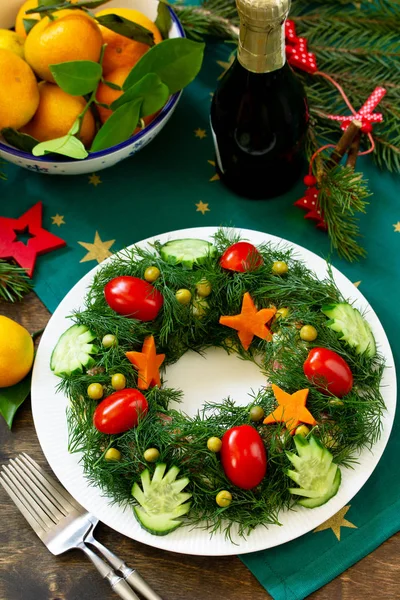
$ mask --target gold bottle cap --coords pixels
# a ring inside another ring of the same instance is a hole
[[[240,17],[244,19],[249,25],[253,25],[257,27],[261,27],[266,24],[270,24],[272,20],[279,22],[287,17],[290,6],[290,0],[235,0]]]
[[[237,7],[240,19],[240,29],[238,53],[238,60],[248,71],[259,73],[270,72],[281,68],[285,63],[285,51],[284,24],[289,12],[290,0],[236,0]]]

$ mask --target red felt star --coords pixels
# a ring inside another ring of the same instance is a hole
[[[22,267],[26,269],[29,276],[32,277],[33,272],[37,256],[60,248],[66,245],[65,241],[42,228],[42,203],[38,202],[25,213],[17,219],[0,217],[0,258],[7,259],[13,259]],[[26,243],[18,240],[18,233],[28,232],[31,237]]]

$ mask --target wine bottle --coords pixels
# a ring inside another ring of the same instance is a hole
[[[237,57],[222,79],[213,97],[211,112],[211,126],[215,144],[217,170],[223,182],[237,194],[251,198],[265,198],[277,196],[287,191],[297,180],[304,164],[303,151],[308,122],[308,106],[303,86],[286,61],[285,48],[285,21],[289,12],[290,0],[236,0],[240,21],[240,31]]]

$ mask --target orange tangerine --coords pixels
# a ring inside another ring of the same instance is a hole
[[[130,39],[114,32],[99,24],[104,42],[107,46],[104,56],[103,63],[103,71],[105,75],[120,67],[133,67],[138,61],[149,49],[148,45]],[[156,44],[162,41],[162,36],[156,25],[147,17],[142,13],[134,9],[122,8],[117,8],[113,9],[106,9],[97,13],[96,17],[112,14],[118,15],[141,25],[152,33]]]
[[[123,91],[113,89],[105,83],[101,82],[98,87],[96,95],[97,101],[103,104],[110,105],[122,95]],[[131,70],[132,67],[128,66],[124,66],[116,69],[107,75],[106,80],[119,86],[122,87]],[[112,112],[111,110],[100,106],[97,107],[102,124],[111,116]]]
[[[18,35],[24,38],[28,37],[27,36],[23,21],[25,19],[35,20],[39,21],[40,17],[39,13],[34,13],[27,15],[26,13],[28,10],[36,8],[38,6],[39,0],[26,0],[18,12],[15,24],[15,30]],[[74,4],[80,0],[70,0],[71,3]]]
[[[0,49],[0,130],[7,127],[18,129],[23,126],[32,118],[36,111],[39,104],[39,94],[38,85],[34,74],[32,70],[26,62],[16,54],[7,49]]]
[[[0,388],[14,385],[23,379],[31,369],[34,357],[34,346],[31,335],[24,327],[11,319],[0,315]]]
[[[69,9],[54,14],[55,20],[51,21],[48,17],[43,18],[39,23],[32,28],[26,40],[25,47],[25,56],[26,60],[40,78],[50,82],[55,82],[50,70],[50,65],[71,61],[84,60],[99,61],[103,41],[100,29],[92,18],[82,11]]]
[[[96,95],[97,101],[103,104],[111,105],[116,100],[123,94],[123,91],[113,89],[105,83],[101,82],[98,87]],[[108,74],[106,79],[110,82],[122,87],[132,68],[124,66],[116,69]],[[112,110],[106,108],[101,106],[97,106],[101,122],[105,123],[112,113]],[[146,126],[155,118],[158,113],[144,117],[143,120]],[[137,128],[134,133],[137,133],[142,128]]]
[[[48,82],[39,83],[40,101],[39,106],[33,118],[21,131],[32,136],[41,142],[51,140],[66,135],[79,115],[83,110],[86,105],[86,100],[82,97],[69,95],[56,85]],[[89,110],[85,115],[79,137],[86,147],[90,146],[94,138],[96,130],[94,118]]]

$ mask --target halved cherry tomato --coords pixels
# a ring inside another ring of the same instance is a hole
[[[131,388],[126,388],[112,394],[103,400],[97,407],[93,416],[93,422],[95,427],[101,432],[107,434],[118,434],[126,431],[136,426],[138,423],[139,418],[143,418],[148,412],[148,403],[145,397],[139,390]]]
[[[156,288],[146,281],[136,277],[128,276],[119,276],[109,281],[106,285],[104,289],[105,298],[107,303],[113,310],[119,314],[131,317],[143,321],[150,321],[156,318],[163,304],[163,296]]]
[[[349,366],[342,357],[333,351],[325,348],[318,347],[312,349],[303,365],[303,369],[306,377],[323,392],[329,393],[340,398],[346,395],[351,391],[353,384],[353,376]]]
[[[225,269],[238,272],[242,272],[253,271],[263,264],[263,258],[255,246],[248,242],[240,241],[229,247],[223,254],[220,259],[220,265]]]
[[[264,444],[259,434],[255,428],[246,424],[234,427],[225,432],[222,438],[222,445],[220,453],[222,465],[225,473],[229,480],[235,485],[243,489],[249,489],[253,488],[259,484],[265,476],[267,465],[267,458]]]

